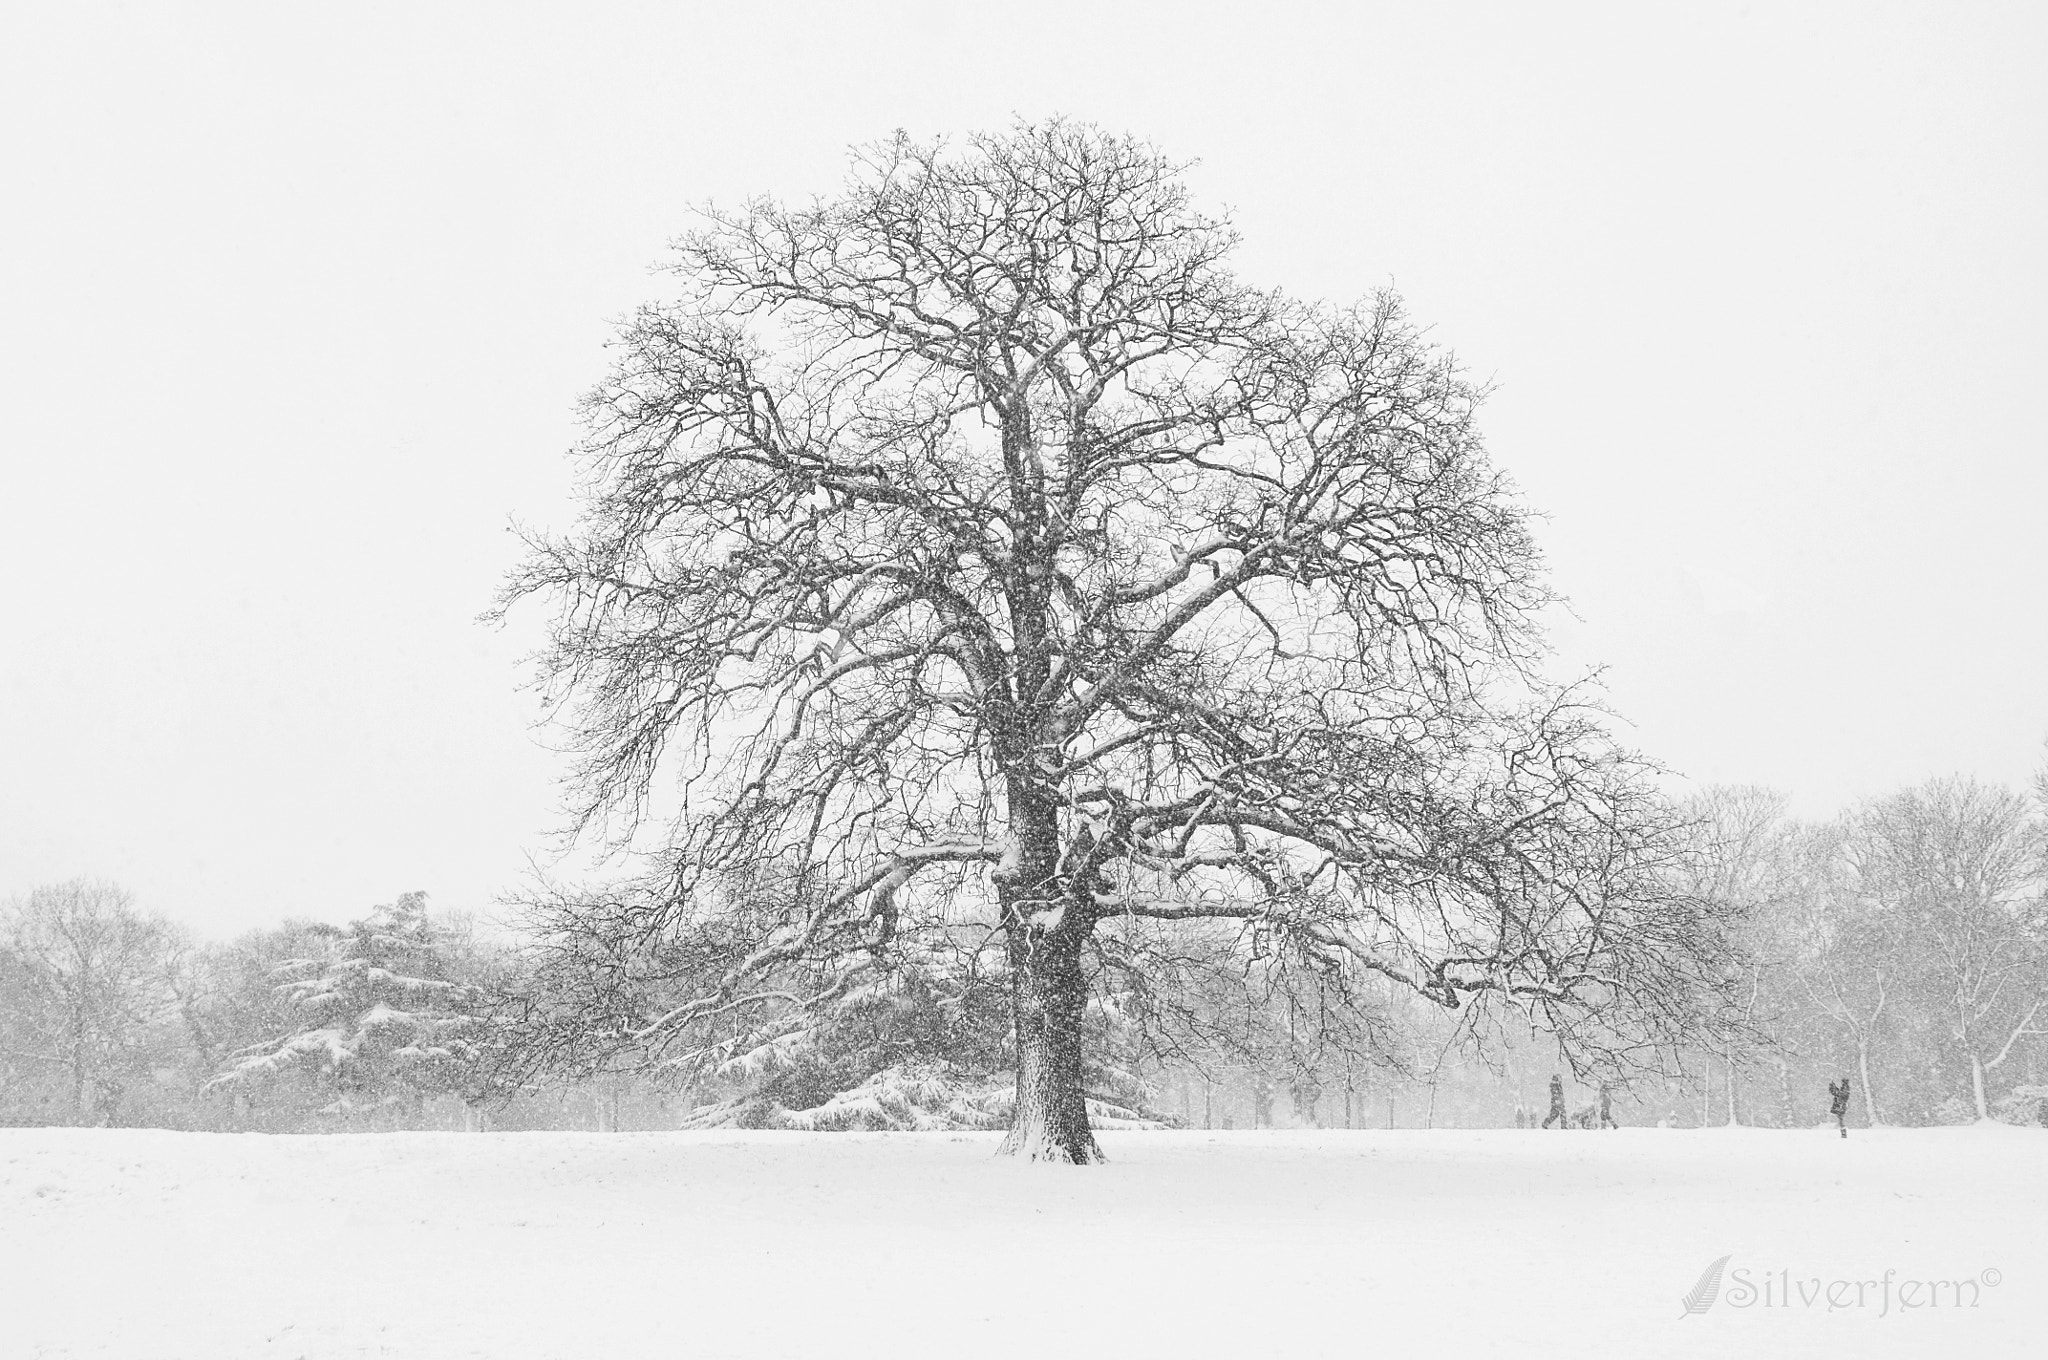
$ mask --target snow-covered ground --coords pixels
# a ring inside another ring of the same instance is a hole
[[[996,1135],[752,1133],[237,1136],[140,1131],[0,1130],[0,1356],[520,1358],[786,1356],[1469,1356],[2015,1356],[2039,1354],[2048,1334],[2048,1132],[1988,1127],[1831,1133],[1770,1131],[1131,1133],[1103,1137],[1110,1165],[1080,1170],[993,1161]],[[1729,1256],[1711,1307],[1688,1314],[1684,1299],[1718,1258]]]

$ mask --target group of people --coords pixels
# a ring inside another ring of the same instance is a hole
[[[1550,1109],[1543,1122],[1541,1128],[1548,1129],[1555,1120],[1562,1129],[1570,1127],[1564,1100],[1564,1088],[1561,1074],[1553,1074],[1550,1083]],[[1599,1088],[1598,1123],[1592,1127],[1618,1129],[1611,1112],[1611,1093],[1604,1081]]]
[[[1570,1128],[1575,1121],[1565,1104],[1564,1086],[1561,1074],[1553,1074],[1549,1086],[1550,1108],[1540,1127],[1548,1130],[1554,1123],[1561,1128]],[[1590,1106],[1580,1112],[1577,1121],[1582,1127],[1619,1129],[1612,1115],[1610,1088],[1603,1082],[1600,1087],[1597,1116]],[[1534,1126],[1533,1116],[1526,1115],[1518,1103],[1517,1110],[1517,1127]]]
[[[1561,1074],[1553,1074],[1549,1084],[1550,1109],[1540,1126],[1548,1130],[1554,1123],[1561,1128],[1571,1128],[1572,1119],[1566,1108],[1564,1085]],[[1829,1084],[1830,1108],[1842,1138],[1847,1138],[1846,1119],[1850,1095],[1850,1080],[1845,1076]],[[1605,1082],[1600,1085],[1597,1124],[1589,1120],[1582,1121],[1585,1127],[1619,1129],[1611,1113],[1611,1091]],[[1519,1105],[1516,1124],[1522,1125],[1524,1121]]]

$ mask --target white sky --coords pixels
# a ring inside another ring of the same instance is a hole
[[[1554,574],[1584,621],[1561,632],[1565,669],[1600,661],[1637,745],[1696,780],[1775,784],[1809,815],[1939,773],[2023,781],[2048,737],[2048,443],[2040,417],[2048,337],[2048,6],[1263,5],[1134,5],[7,6],[0,31],[0,896],[81,872],[118,878],[147,906],[220,934],[299,913],[340,921],[414,887],[448,907],[480,907],[517,882],[554,818],[553,759],[532,740],[515,660],[533,641],[473,623],[514,554],[506,519],[565,520],[574,399],[601,375],[607,324],[655,288],[647,273],[696,201],[832,191],[852,141],[983,128],[1062,111],[1200,158],[1197,193],[1237,214],[1247,275],[1309,296],[1352,297],[1388,280],[1496,392],[1485,421],[1493,451],[1546,513]]]

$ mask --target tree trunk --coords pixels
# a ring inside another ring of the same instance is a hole
[[[1858,1068],[1866,1109],[1867,1122],[1874,1128],[1883,1124],[1874,1101],[1874,1093],[1869,1073],[1868,1045],[1859,1040],[1858,1045]]]
[[[84,1038],[81,1024],[74,1014],[71,1029],[71,1118],[74,1125],[83,1124],[86,1107],[86,1063]]]
[[[1083,886],[1062,881],[1058,803],[1027,769],[1008,778],[1012,844],[995,873],[1009,967],[1017,1072],[1011,1127],[997,1154],[1037,1161],[1084,1165],[1104,1160],[1087,1118],[1084,1079],[1086,981],[1081,950],[1093,924]],[[1026,608],[1019,617],[1020,668],[1024,667],[1026,624],[1038,616]],[[1042,681],[1042,656],[1031,670]],[[1086,844],[1072,849],[1085,859]]]
[[[1978,1119],[1982,1121],[1990,1121],[1984,1076],[1984,1066],[1979,1056],[1973,1051],[1970,1056],[1974,1103]]]
[[[1080,933],[1070,929],[1040,930],[1027,925],[1008,932],[1012,987],[1012,1005],[1017,1054],[1017,1084],[1011,1127],[998,1152],[1032,1161],[1087,1164],[1104,1160],[1088,1121],[1083,1078],[1084,1018],[1087,987],[1080,960]]]

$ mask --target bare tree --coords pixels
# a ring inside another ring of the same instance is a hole
[[[1877,801],[1860,814],[1853,852],[1862,890],[1916,944],[1920,965],[1916,979],[1929,1012],[1944,1018],[1949,1038],[1968,1067],[1972,1101],[1979,1120],[1991,1118],[1985,1080],[2011,1057],[2021,1039],[2048,1033],[2048,922],[2043,922],[2037,884],[2039,831],[2021,794],[1963,779],[1943,779]]]
[[[1752,1044],[1766,1035],[1760,1013],[1769,1007],[1768,983],[1783,960],[1788,857],[1793,834],[1782,793],[1758,786],[1717,786],[1704,791],[1686,805],[1698,840],[1699,893],[1724,906],[1737,948],[1728,960],[1726,999],[1730,1023],[1723,1026],[1720,1056],[1726,1072],[1726,1123],[1739,1124],[1737,1097],[1742,1068]]]
[[[1675,874],[1683,839],[1647,781],[1578,698],[1539,681],[1536,613],[1548,602],[1524,510],[1486,456],[1473,422],[1478,394],[1383,294],[1348,309],[1309,305],[1241,283],[1225,269],[1235,234],[1190,206],[1176,166],[1139,142],[1055,121],[950,147],[898,138],[857,156],[846,191],[830,202],[709,212],[677,245],[675,300],[643,309],[619,335],[617,370],[589,400],[583,519],[567,536],[536,535],[499,608],[537,597],[556,606],[539,676],[579,759],[571,797],[579,828],[629,841],[649,816],[668,820],[658,872],[615,921],[640,941],[718,921],[730,952],[697,994],[620,1026],[620,1041],[687,1048],[697,1027],[830,1002],[911,935],[975,928],[1001,939],[1016,1040],[1016,1100],[1006,1152],[1079,1164],[1099,1159],[1083,1094],[1083,1016],[1103,924],[1198,931],[1322,975],[1334,993],[1376,975],[1448,1009],[1485,996],[1623,1045],[1671,1044],[1699,1015],[1690,998],[1718,981],[1718,920]]]
[[[1901,920],[1875,908],[1856,893],[1850,858],[1851,825],[1840,821],[1810,830],[1801,838],[1792,929],[1798,945],[1791,970],[1803,995],[1826,1024],[1846,1036],[1855,1053],[1858,1083],[1868,1122],[1875,1127],[1885,1123],[1878,1101],[1873,1059],[1884,1025],[1895,1015],[1903,978],[1910,976],[1912,945]]]
[[[166,922],[136,913],[129,893],[113,884],[88,878],[39,887],[11,906],[0,923],[0,941],[16,962],[2,997],[10,1060],[62,1082],[70,1120],[105,1125],[114,1122],[132,1085],[147,1077],[160,1026],[175,1016],[175,999],[167,977],[178,936]]]

